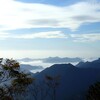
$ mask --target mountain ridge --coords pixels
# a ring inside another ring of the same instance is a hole
[[[42,72],[38,73],[35,77],[39,80],[43,79],[46,76],[44,75],[49,75],[53,77],[58,75],[61,76],[60,83],[59,87],[57,91],[57,100],[67,100],[65,99],[72,100],[86,100],[86,94],[89,87],[91,85],[98,81],[100,81],[100,67],[98,69],[94,67],[83,68],[82,66],[82,68],[75,66],[71,64],[56,64],[52,66],[43,70]],[[91,61],[90,63],[92,63]],[[100,66],[100,64],[98,65]],[[97,61],[98,63],[98,60]],[[96,62],[95,63],[96,65]]]
[[[28,62],[35,61],[39,60],[45,63],[65,63],[74,62],[78,62],[83,61],[82,58],[76,57],[71,58],[69,57],[48,57],[46,58],[38,58],[36,59],[32,58],[28,58],[16,59],[19,61]]]

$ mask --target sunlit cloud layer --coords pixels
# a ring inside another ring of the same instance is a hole
[[[67,37],[63,32],[59,31],[50,31],[46,32],[41,32],[37,33],[23,34],[19,34],[21,35],[17,34],[6,33],[2,34],[4,33],[0,33],[0,38],[1,40],[6,39],[12,38],[19,39],[28,39],[41,38],[67,38]]]
[[[27,34],[19,34],[5,33],[0,33],[0,40],[3,40],[11,38],[18,39],[29,39],[40,38],[44,38],[42,39],[49,38],[47,39],[51,38],[49,39],[55,38],[62,39],[60,38],[65,38],[66,40],[69,39],[75,42],[91,42],[100,41],[100,33],[95,33],[81,34],[68,34],[64,33],[61,31],[48,31],[46,32],[33,33]]]
[[[43,27],[52,28],[68,28],[72,30],[75,30],[79,28],[82,24],[87,23],[100,22],[100,3],[93,3],[85,2],[87,1],[77,3],[72,5],[61,7],[46,4],[32,3],[26,3],[13,0],[0,0],[0,31],[11,30],[25,28],[39,28]]]
[[[89,34],[71,34],[71,36],[75,42],[91,42],[100,41],[100,33],[91,33]]]

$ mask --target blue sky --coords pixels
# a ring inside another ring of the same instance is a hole
[[[13,58],[25,58],[23,57],[39,58],[52,56],[69,57],[81,57],[85,58],[96,57],[100,57],[100,1],[98,0],[0,0],[0,44],[1,48],[0,49],[0,53],[1,57],[8,58],[6,57]]]

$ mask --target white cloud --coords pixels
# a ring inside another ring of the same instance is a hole
[[[19,34],[5,33],[1,33],[0,31],[0,40],[3,40],[11,38],[18,39],[28,39],[41,38],[45,39],[46,38],[57,38],[62,39],[60,38],[70,39],[71,41],[78,42],[91,42],[100,41],[100,33],[95,33],[81,34],[77,33],[79,34],[74,33],[76,34],[67,34],[60,31],[48,31],[46,32],[40,32],[36,33],[24,34]]]
[[[23,39],[28,39],[41,38],[67,38],[67,36],[63,33],[60,31],[49,31],[47,32],[41,32],[37,33],[23,34],[16,34],[6,33],[2,34],[4,33],[0,33],[0,39],[14,38],[18,39],[16,38]]]
[[[84,1],[86,2],[81,2],[68,6],[63,7],[59,7],[51,5],[35,3],[24,3],[13,0],[0,0],[0,31],[6,30],[10,30],[24,28],[38,28],[43,27],[60,28],[68,28],[72,30],[76,30],[78,27],[84,23],[100,22],[100,3],[91,3]]]
[[[89,42],[100,41],[100,33],[91,33],[89,34],[70,34],[71,38],[76,42]]]
[[[33,34],[29,34],[17,36],[14,37],[17,38],[21,38],[27,39],[31,38],[29,39],[34,38],[67,38],[67,36],[63,33],[60,31],[51,31],[47,32],[42,32]]]

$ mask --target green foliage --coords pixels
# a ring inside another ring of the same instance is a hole
[[[33,82],[33,78],[29,77],[29,75],[24,73],[20,73],[17,77],[17,78],[12,81],[13,90],[17,92],[17,93],[24,92],[25,92],[26,87]]]
[[[14,94],[20,94],[24,92],[26,92],[24,91],[28,88],[26,87],[33,82],[33,80],[30,75],[20,71],[20,67],[19,63],[15,60],[11,59],[6,59],[3,63],[3,59],[1,57],[0,62],[0,68],[1,66],[0,73],[0,85],[1,83],[0,88],[0,100],[11,100],[15,99],[13,97]],[[6,84],[7,82],[8,80],[10,83],[11,84]]]
[[[2,100],[13,100],[10,96],[6,96],[1,99]]]
[[[13,100],[13,99],[9,94],[9,88],[5,85],[1,87],[0,88],[0,100]]]
[[[100,100],[100,82],[99,82],[95,83],[95,84],[90,86],[88,92],[87,96],[87,100]]]
[[[6,59],[6,60],[2,66],[5,70],[9,70],[10,71],[18,69],[16,70],[18,70],[20,66],[18,62],[16,60],[10,59]]]

